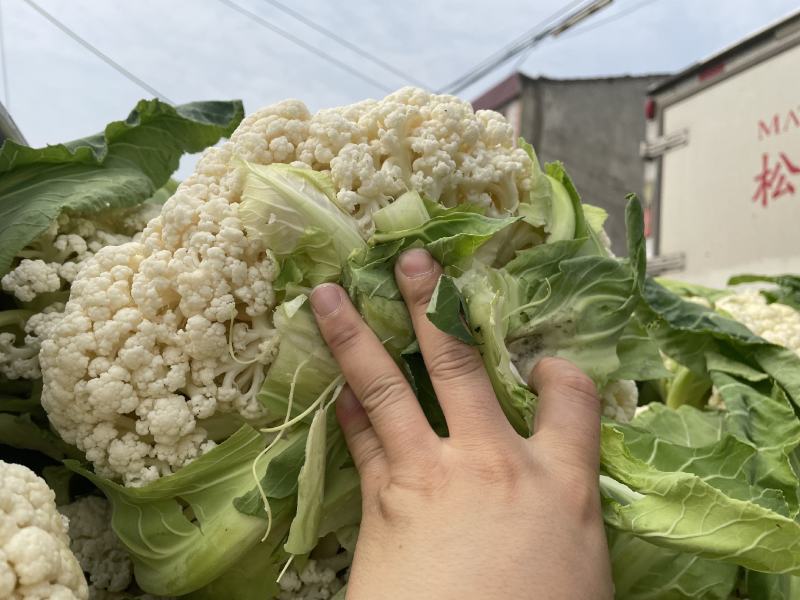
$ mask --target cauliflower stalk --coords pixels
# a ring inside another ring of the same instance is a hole
[[[26,467],[0,461],[0,597],[12,600],[87,600],[88,588],[78,561],[70,550],[67,520],[56,509],[54,492],[48,488],[47,484]]]

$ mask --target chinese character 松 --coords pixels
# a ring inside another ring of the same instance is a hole
[[[796,189],[789,177],[800,174],[800,166],[793,163],[786,153],[781,152],[775,165],[771,166],[768,153],[762,154],[762,167],[760,173],[753,178],[757,183],[757,188],[752,198],[753,202],[760,202],[765,208],[770,200],[775,200],[785,195],[795,195]]]

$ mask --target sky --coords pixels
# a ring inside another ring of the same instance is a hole
[[[359,79],[237,13],[220,0],[35,0],[39,5],[134,74],[175,102],[241,98],[248,111],[291,96],[303,100],[312,110],[385,95],[384,90]],[[799,8],[798,0],[615,0],[611,6],[558,38],[548,39],[527,55],[518,68],[527,74],[560,78],[674,72],[733,43]],[[297,11],[437,90],[568,3],[567,0],[402,0],[282,0]],[[8,87],[0,96],[30,144],[36,146],[74,139],[100,131],[107,122],[124,118],[139,98],[151,96],[55,28],[23,0],[0,0],[5,38]],[[400,87],[408,82],[372,64],[276,9],[266,0],[231,0],[381,83],[387,90]],[[460,94],[472,100],[511,72],[509,64]]]

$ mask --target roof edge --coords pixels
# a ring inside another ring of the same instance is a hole
[[[654,84],[647,90],[651,94],[658,93],[667,89],[680,82],[701,72],[713,63],[730,57],[748,48],[769,40],[776,32],[795,21],[800,25],[800,9],[775,21],[734,43],[701,60],[694,63],[665,80]]]
[[[473,109],[478,110],[488,109],[495,110],[499,107],[506,104],[519,96],[521,91],[521,73],[515,72],[489,89],[476,99],[472,101]]]
[[[521,72],[515,72],[496,84],[471,102],[475,110],[487,109],[494,110],[517,98],[521,93],[523,81],[563,84],[593,82],[606,82],[651,79],[657,78],[662,79],[670,76],[670,73],[659,73],[631,74],[591,77],[556,78],[543,76],[532,77]]]

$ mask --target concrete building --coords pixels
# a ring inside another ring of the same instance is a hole
[[[517,132],[533,145],[542,163],[559,160],[564,163],[584,201],[605,208],[610,214],[606,227],[615,253],[624,254],[625,244],[624,216],[625,196],[631,192],[641,194],[643,186],[643,162],[640,156],[640,143],[645,134],[644,107],[649,86],[663,79],[665,75],[626,76],[602,78],[562,80],[545,78],[530,78],[521,74],[514,74],[472,102],[475,109],[491,109],[502,113],[510,120]]]

